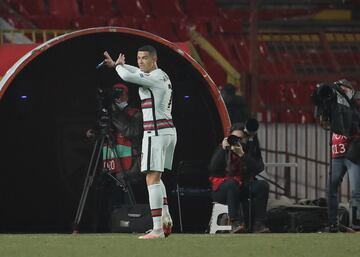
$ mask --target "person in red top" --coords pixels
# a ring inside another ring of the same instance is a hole
[[[209,166],[210,175],[209,179],[212,185],[212,191],[213,201],[228,205],[229,217],[232,228],[232,233],[241,233],[247,230],[259,233],[264,232],[268,232],[269,230],[264,223],[269,192],[269,184],[263,180],[256,180],[255,176],[264,170],[264,165],[257,136],[249,136],[245,131],[243,123],[234,123],[230,130],[230,134],[237,137],[238,141],[234,144],[230,145],[227,137],[224,138],[221,145],[217,148],[212,157]],[[252,211],[251,224],[245,225],[248,220],[249,207],[248,203],[249,193],[251,194]],[[240,213],[243,206],[243,215]]]
[[[349,152],[350,146],[355,140],[360,138],[360,134],[356,133],[350,137],[333,133],[332,136],[332,152],[331,169],[327,191],[328,205],[328,227],[324,230],[327,232],[339,232],[338,205],[339,205],[338,196],[338,189],[347,171],[349,177],[351,192],[351,201],[355,206],[360,206],[360,161],[357,157],[353,158],[349,158]],[[354,90],[350,83],[344,83],[343,81],[348,82],[344,79],[341,84],[341,90],[345,92],[354,103],[355,108],[359,106],[354,96]],[[330,128],[330,121],[320,116],[320,124],[323,128],[328,129]],[[351,224],[352,229],[359,230],[360,228],[360,224],[355,224]],[[354,215],[360,217],[360,210],[359,207]]]

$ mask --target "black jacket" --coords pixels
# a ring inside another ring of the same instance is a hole
[[[208,168],[210,172],[210,176],[217,177],[231,176],[235,176],[239,175],[245,180],[255,176],[264,170],[264,163],[262,159],[258,138],[255,136],[253,140],[248,142],[243,148],[245,153],[242,157],[234,158],[231,162],[228,154],[235,155],[232,151],[224,150],[221,145],[217,148],[212,157]]]

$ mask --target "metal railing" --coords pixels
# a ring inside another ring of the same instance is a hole
[[[52,30],[32,29],[0,29],[0,45],[6,43],[42,43],[47,41],[48,40],[67,33],[71,32],[73,30]]]

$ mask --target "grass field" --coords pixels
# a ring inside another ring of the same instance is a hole
[[[150,240],[139,240],[136,234],[82,234],[78,235],[52,234],[0,234],[0,257],[65,257],[105,257],[109,256],[124,257],[144,257],[148,256],[167,257],[175,256],[180,257],[220,257],[235,256],[260,257],[264,256],[279,257],[293,257],[297,256],[306,257],[316,256],[337,257],[353,257],[360,256],[360,233],[341,233],[333,234],[306,233],[302,234],[247,234],[241,235],[219,234],[215,235],[195,234],[173,234],[168,239]]]

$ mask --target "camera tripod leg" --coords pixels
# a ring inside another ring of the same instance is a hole
[[[74,234],[79,233],[79,224],[81,220],[82,215],[85,204],[89,190],[93,182],[93,181],[97,168],[101,153],[101,150],[103,146],[104,142],[104,137],[100,138],[102,139],[97,139],[95,143],[90,161],[85,179],[82,193],[75,218],[74,222],[73,223],[73,232]]]
[[[108,173],[105,173],[108,175],[120,186],[122,190],[128,194],[130,202],[131,205],[135,205],[135,198],[133,193],[132,188],[130,184],[127,180],[123,179],[121,179],[121,180],[114,176]]]
[[[132,188],[128,181],[126,181],[126,185],[128,189],[128,194],[131,205],[135,205],[136,204],[134,195],[132,189]]]

